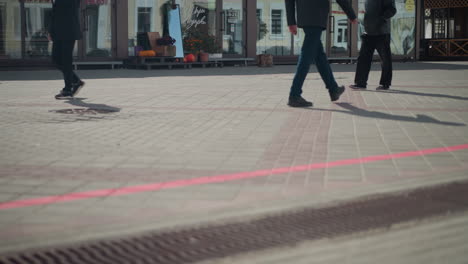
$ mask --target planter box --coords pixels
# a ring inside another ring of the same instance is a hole
[[[272,67],[273,65],[273,56],[270,54],[262,54],[257,56],[257,63],[259,67]]]
[[[176,55],[176,46],[155,46],[154,49],[155,53],[156,51],[156,56],[173,57]]]

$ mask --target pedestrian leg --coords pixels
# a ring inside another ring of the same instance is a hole
[[[377,50],[381,60],[382,70],[380,81],[380,85],[387,87],[391,87],[392,77],[392,57],[390,45],[390,36],[389,34],[387,35],[379,36],[379,40],[377,43]]]
[[[296,97],[302,95],[302,87],[310,68],[310,66],[315,56],[317,41],[317,35],[313,28],[304,28],[305,37],[304,40],[297,66],[296,73],[293,80],[292,86],[290,92],[290,97]]]
[[[375,49],[375,41],[373,36],[363,35],[362,38],[362,43],[359,54],[357,64],[355,76],[355,85],[362,87],[366,87],[367,85],[368,78],[371,67],[372,60]]]

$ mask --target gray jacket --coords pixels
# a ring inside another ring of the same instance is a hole
[[[364,25],[365,33],[369,35],[385,35],[391,33],[391,18],[395,15],[397,11],[395,5],[395,0],[366,0],[365,5]]]
[[[330,10],[330,0],[285,0],[288,25],[296,25],[301,28],[304,27],[315,26],[325,28],[327,27],[328,17]],[[337,0],[337,2],[346,14],[350,20],[354,20],[356,17],[355,13],[349,1],[350,0]],[[297,22],[296,19],[296,14],[297,16]]]

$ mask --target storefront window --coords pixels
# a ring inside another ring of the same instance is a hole
[[[188,38],[195,40],[196,45],[190,51],[184,44],[184,52],[189,53],[196,53],[203,50],[210,53],[214,53],[219,51],[215,36],[216,36],[216,0],[179,0],[175,3],[179,5],[180,15],[180,23],[184,40]],[[129,51],[130,55],[134,55],[134,46],[138,46],[137,33],[153,32],[157,32],[161,38],[167,33],[168,29],[164,27],[164,19],[166,10],[164,7],[165,3],[170,5],[171,1],[150,0],[129,0],[128,11],[129,31]],[[213,45],[206,45],[208,43]]]
[[[48,31],[52,9],[51,0],[42,1],[31,3],[25,3],[25,19],[26,23],[25,40],[26,44],[25,47],[26,49],[25,56],[29,58],[46,57],[51,55],[51,44],[48,40]]]
[[[177,1],[180,5],[181,15],[181,19],[183,31],[194,29],[204,32],[211,35],[216,35],[216,16],[215,12],[216,8],[216,0],[181,0]]]
[[[20,4],[18,0],[2,0],[0,3],[0,59],[21,58],[21,21]]]
[[[415,0],[395,0],[396,3],[397,13],[391,20],[391,47],[393,55],[402,55],[413,56],[415,49],[415,28],[416,24],[415,9]],[[358,34],[361,35],[364,30],[362,22],[363,22],[365,6],[365,0],[359,0],[359,20],[360,24]],[[361,40],[359,36],[358,41],[358,47],[362,46],[361,45]]]
[[[110,0],[103,0],[99,1],[93,0],[86,0],[85,12],[87,18],[85,22],[85,31],[84,31],[86,42],[86,56],[91,57],[107,57],[112,56],[111,48],[112,46],[112,31],[111,22],[112,12]]]
[[[302,29],[298,29],[298,34],[293,37],[294,43],[294,55],[300,55],[305,35],[303,30]],[[324,30],[322,33],[321,39],[323,47],[326,49],[326,38],[327,30]]]
[[[271,54],[277,56],[292,55],[291,39],[292,37],[287,28],[286,12],[284,0],[258,0],[256,13],[257,15],[257,30],[258,34],[257,45],[257,54]],[[302,36],[295,37],[295,44],[301,41],[302,37]]]
[[[392,19],[392,50],[393,54],[398,55],[405,55],[412,56],[415,51],[415,29],[416,25],[415,6],[415,0],[396,0],[397,13]]]
[[[184,51],[187,53],[195,53],[202,51],[209,53],[216,53],[221,52],[219,42],[216,37],[218,35],[216,30],[216,0],[181,0],[177,3],[180,3],[182,31],[184,42]]]
[[[162,25],[163,21],[161,11],[162,6],[165,2],[157,0],[128,0],[128,22],[129,26],[128,30],[129,48],[129,55],[134,55],[133,47],[137,45],[137,34],[147,32],[159,32],[162,37],[163,29]]]

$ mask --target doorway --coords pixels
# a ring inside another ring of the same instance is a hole
[[[226,57],[242,57],[246,55],[245,36],[246,29],[245,26],[245,0],[225,0],[218,2],[221,6],[220,11],[221,9],[221,23],[219,32],[222,38],[221,41],[223,55]]]
[[[81,9],[82,21],[83,39],[78,44],[78,58],[85,60],[93,60],[100,59],[104,60],[109,59],[115,56],[115,52],[114,48],[116,45],[114,38],[114,26],[112,22],[115,16],[114,3],[115,0],[82,0]]]

